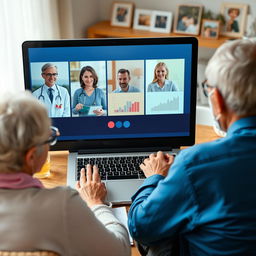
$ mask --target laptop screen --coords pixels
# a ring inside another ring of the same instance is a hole
[[[117,150],[121,148],[133,149],[146,148],[170,148],[193,144],[195,135],[196,74],[197,70],[197,39],[190,37],[181,38],[161,38],[73,40],[45,41],[27,41],[23,43],[23,57],[25,81],[25,87],[33,92],[33,95],[47,107],[49,115],[52,119],[53,125],[59,128],[61,134],[58,143],[53,149],[58,150],[67,149],[71,151],[97,149],[110,149]]]

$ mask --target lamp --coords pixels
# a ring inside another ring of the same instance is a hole
[[[132,71],[132,75],[137,77],[139,80],[140,76],[142,76],[142,69],[140,68],[136,68]]]

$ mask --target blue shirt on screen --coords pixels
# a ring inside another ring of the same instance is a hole
[[[95,89],[91,95],[87,95],[83,88],[80,88],[76,90],[74,94],[73,101],[72,112],[75,114],[79,114],[79,116],[84,116],[88,115],[88,113],[80,111],[77,111],[75,108],[78,103],[80,103],[87,107],[94,106],[101,106],[103,110],[106,110],[106,100],[104,92],[99,88],[95,88]]]
[[[157,82],[149,84],[148,87],[147,91],[150,92],[165,92],[174,91],[178,91],[177,87],[173,82],[169,80],[165,80],[164,86],[162,87],[159,86]]]
[[[217,255],[233,256],[256,255],[256,116],[243,118],[233,123],[229,128],[226,137],[212,142],[197,145],[181,151],[175,160],[166,178],[160,175],[154,175],[146,179],[133,198],[129,213],[129,229],[133,237],[140,242],[147,245],[154,245],[165,239],[173,239],[179,237],[181,251],[181,255],[192,255],[196,256]]]
[[[133,86],[129,85],[129,87],[127,93],[136,92],[140,92],[141,91],[137,88]],[[125,93],[127,92],[125,92],[119,87],[112,92],[114,93]]]

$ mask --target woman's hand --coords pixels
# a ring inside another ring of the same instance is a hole
[[[75,108],[77,111],[81,110],[83,108],[83,104],[79,103],[78,103]]]
[[[99,108],[99,109],[94,110],[93,113],[94,113],[98,116],[100,116],[104,115],[105,111],[104,110]]]
[[[141,169],[144,173],[146,177],[149,177],[155,174],[158,174],[163,176],[167,176],[168,172],[169,169],[174,160],[174,156],[171,155],[166,153],[165,155],[164,153],[160,151],[156,153],[158,154],[150,154],[149,158],[145,159],[143,163],[140,166]]]
[[[83,167],[81,170],[80,179],[76,184],[76,188],[80,195],[82,199],[86,202],[89,207],[100,204],[104,204],[105,199],[107,194],[107,191],[104,183],[102,183],[99,175],[98,168],[94,164],[93,169],[93,174],[91,165],[87,165],[86,170],[87,168],[86,175],[85,177],[85,170]]]

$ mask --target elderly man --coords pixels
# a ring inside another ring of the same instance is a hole
[[[68,92],[66,88],[63,87],[56,84],[57,79],[58,77],[58,73],[57,66],[51,63],[47,63],[42,66],[41,71],[42,71],[41,75],[44,80],[44,85],[43,85],[39,88],[33,92],[33,97],[34,96],[44,103],[47,108],[49,117],[70,117],[70,97]]]
[[[175,160],[169,155],[159,152],[145,160],[141,167],[147,177],[144,183],[133,197],[129,215],[129,228],[132,236],[142,244],[147,245],[153,250],[161,243],[170,248],[171,241],[178,238],[180,245],[180,255],[196,255],[200,256],[207,255],[256,255],[256,103],[256,40],[237,40],[222,45],[216,52],[208,64],[206,71],[206,77],[205,88],[215,119],[221,130],[227,131],[227,136],[213,142],[197,145],[182,151]]]

